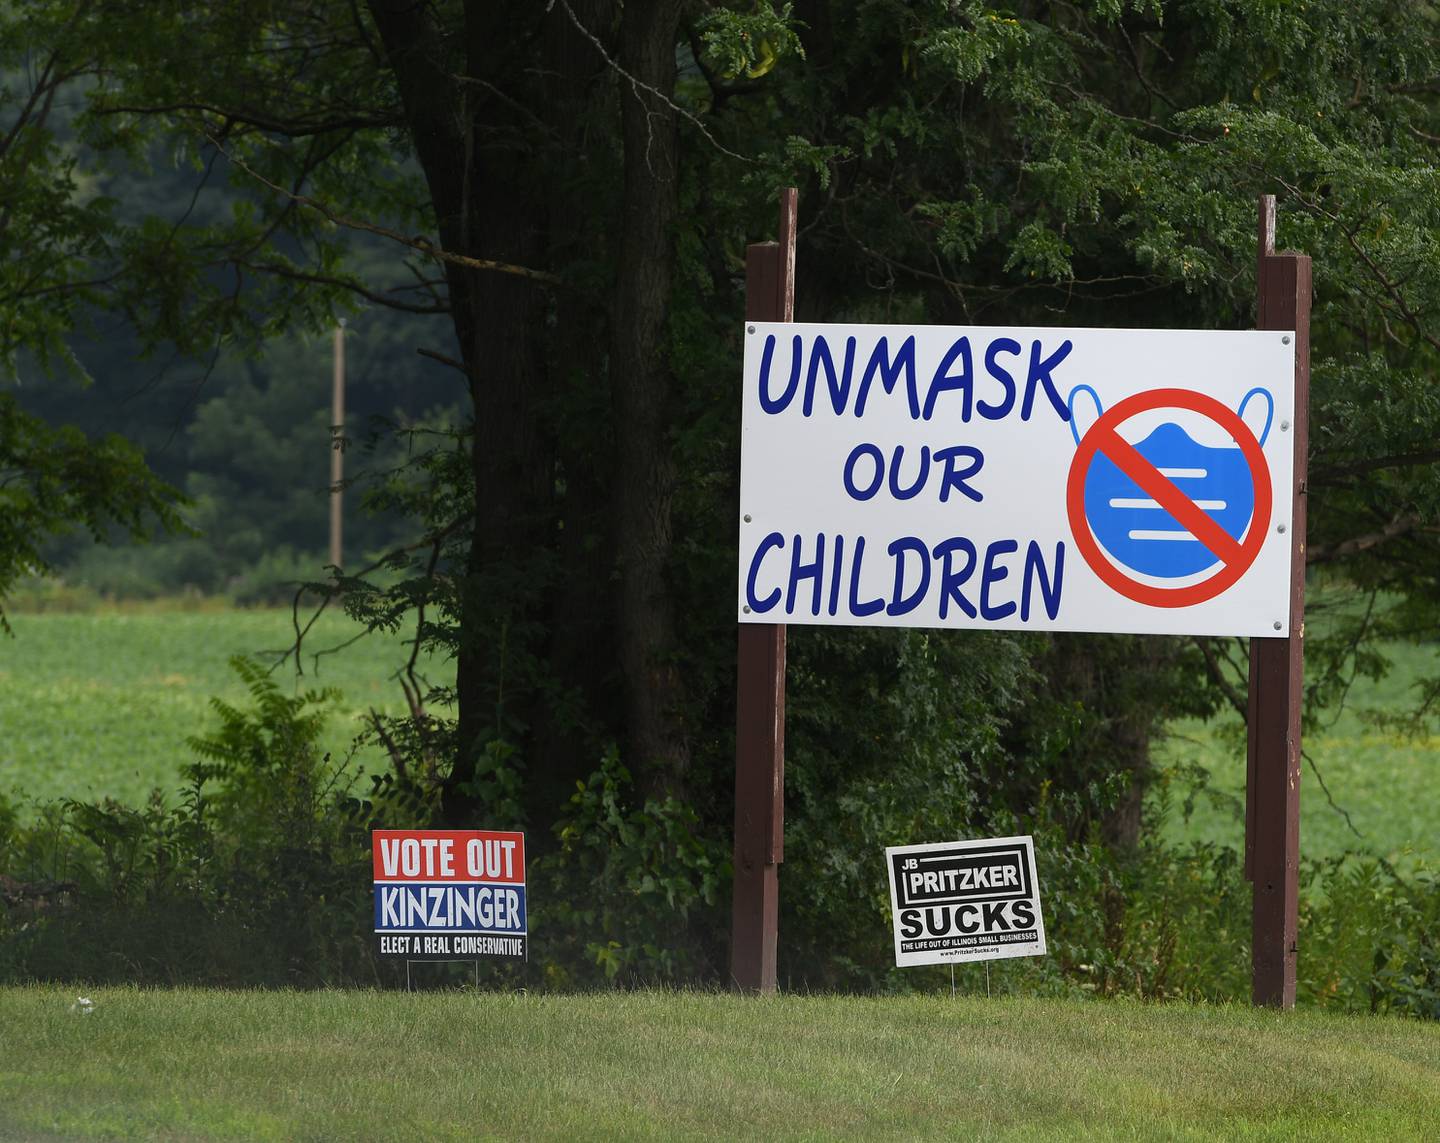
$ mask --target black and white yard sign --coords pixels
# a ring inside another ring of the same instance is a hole
[[[1047,952],[1031,836],[1001,838],[892,847],[887,850],[897,967],[1043,955]]]

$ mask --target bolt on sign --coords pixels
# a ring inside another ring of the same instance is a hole
[[[1046,943],[1031,836],[1012,837],[892,847],[885,849],[889,873],[896,962],[899,967],[1045,955]]]
[[[374,924],[381,955],[415,960],[472,959],[483,957],[527,959],[527,927],[524,834],[518,832],[377,830],[372,833],[374,892]]]
[[[795,324],[752,322],[745,331],[738,610],[740,622],[1254,636],[1289,630],[1295,337],[1283,332]]]

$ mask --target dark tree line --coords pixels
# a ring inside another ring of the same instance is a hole
[[[455,345],[417,347],[464,378],[469,428],[414,458],[376,497],[411,514],[416,536],[389,561],[398,589],[349,575],[346,605],[378,623],[417,622],[417,637],[454,652],[455,677],[416,687],[415,718],[390,733],[440,820],[513,817],[543,838],[612,742],[643,796],[688,802],[707,838],[726,833],[733,706],[733,525],[744,244],[773,235],[776,188],[801,187],[799,319],[1241,328],[1253,322],[1255,196],[1279,195],[1282,243],[1315,256],[1314,415],[1309,554],[1316,593],[1308,689],[1317,711],[1396,633],[1431,638],[1436,624],[1436,365],[1440,358],[1440,195],[1432,162],[1440,133],[1440,39],[1432,6],[1388,0],[1277,5],[1261,0],[1088,0],[991,6],[970,0],[762,3],[419,0],[124,4],[33,4],[5,18],[4,348],[61,364],[87,311],[123,313],[147,344],[203,353],[325,323],[343,307],[396,306],[448,314]],[[839,901],[864,880],[840,850],[942,824],[1057,812],[1075,837],[1097,826],[1121,844],[1136,839],[1153,735],[1164,719],[1236,701],[1244,649],[1228,641],[805,631],[792,644],[791,776],[800,875]],[[174,160],[244,191],[244,208],[199,224],[180,210],[141,218],[85,192],[92,169]],[[346,256],[356,232],[391,241],[391,264],[361,275]],[[70,98],[77,150],[56,147],[53,118],[58,92]],[[153,507],[164,492],[140,486],[125,510]],[[0,462],[40,481],[21,453]]]

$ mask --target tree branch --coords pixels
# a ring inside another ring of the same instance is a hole
[[[1221,692],[1228,702],[1239,714],[1243,722],[1248,718],[1248,703],[1246,697],[1241,695],[1234,683],[1226,677],[1208,637],[1196,637],[1191,640],[1200,651],[1205,662],[1206,672],[1211,681]]]
[[[751,165],[755,160],[728,149],[717,140],[702,121],[694,114],[676,103],[663,92],[639,79],[624,68],[609,54],[601,40],[582,24],[567,0],[557,0],[574,26],[581,35],[592,44],[608,66],[629,84],[636,99],[640,101],[640,91],[644,91],[690,122],[714,148],[726,156]],[[555,4],[556,0],[550,0],[551,7]]]
[[[475,258],[446,251],[422,237],[409,237],[386,227],[350,218],[310,197],[293,192],[260,174],[243,161],[226,151],[213,136],[206,136],[239,169],[273,191],[289,198],[297,204],[314,210],[336,225],[386,238],[443,262],[474,269],[508,274],[552,285],[563,285],[562,279],[555,274],[509,263],[494,260]]]
[[[1348,811],[1339,805],[1335,800],[1320,770],[1311,755],[1306,751],[1302,749],[1301,754],[1305,761],[1309,763],[1310,767],[1321,787],[1331,808],[1343,817],[1347,826],[1356,837],[1363,840],[1364,836],[1354,824]]]
[[[323,285],[333,285],[350,291],[376,304],[399,311],[417,314],[444,314],[450,312],[450,307],[443,303],[422,304],[406,302],[377,293],[350,279],[303,270],[280,263],[244,261],[240,263],[253,271],[273,274],[287,279]]]
[[[408,767],[403,753],[385,728],[382,717],[376,709],[371,707],[369,711],[370,722],[378,738],[388,754],[395,769],[397,776],[402,782],[408,780]]]
[[[468,378],[470,372],[463,362],[436,351],[423,347],[417,347],[416,351],[418,355],[429,358],[459,371]]]
[[[1356,537],[1325,547],[1313,547],[1309,549],[1307,564],[1319,564],[1366,551],[1394,538],[1410,533],[1424,522],[1420,514],[1406,514],[1397,517],[1378,531]]]
[[[1296,202],[1309,211],[1332,222],[1341,232],[1347,243],[1368,269],[1373,278],[1391,299],[1397,312],[1422,340],[1440,353],[1440,340],[1425,331],[1419,315],[1410,308],[1401,291],[1401,284],[1391,279],[1358,240],[1355,229],[1347,225],[1340,215],[1301,193],[1299,188],[1277,177],[1276,180]]]
[[[98,105],[94,112],[99,115],[131,114],[140,115],[160,115],[178,112],[193,112],[218,118],[227,124],[240,124],[271,134],[297,139],[344,131],[354,131],[377,128],[393,128],[402,125],[397,116],[370,116],[353,114],[332,119],[321,119],[317,121],[289,120],[271,117],[255,111],[231,109],[192,101],[183,101],[167,104],[145,105]]]
[[[292,627],[295,632],[295,638],[291,645],[280,652],[263,652],[267,654],[279,654],[268,670],[273,671],[293,655],[295,659],[297,675],[304,675],[301,653],[303,640],[337,593],[334,584],[324,590],[323,599],[302,628],[299,617],[300,602],[310,585],[300,584],[292,600]],[[358,570],[350,579],[356,579],[377,570],[396,557],[424,548],[436,546],[473,520],[475,514],[469,511],[443,527],[410,544],[392,548],[378,559]]]
[[[1345,477],[1365,475],[1386,469],[1418,466],[1440,462],[1440,450],[1431,450],[1422,452],[1405,453],[1342,465],[1323,467],[1312,470],[1311,484],[1321,484]]]

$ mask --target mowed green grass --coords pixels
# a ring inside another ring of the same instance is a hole
[[[564,997],[454,993],[278,993],[100,990],[89,1016],[71,1010],[74,992],[37,987],[0,990],[0,1134],[13,1138],[274,1139],[898,1138],[1073,1139],[1078,1138],[1429,1139],[1440,1120],[1440,1027],[1432,1023],[1247,1009],[1005,999],[780,997],[771,999],[647,992]]]
[[[1380,682],[1356,681],[1344,711],[1304,737],[1302,746],[1312,761],[1301,764],[1301,851],[1307,857],[1325,857],[1359,849],[1412,867],[1419,861],[1440,866],[1440,736],[1409,737],[1378,727],[1364,716],[1365,711],[1403,712],[1414,705],[1413,685],[1419,677],[1440,673],[1440,650],[1434,646],[1398,644],[1386,649],[1395,662],[1392,671]],[[1184,821],[1180,806],[1188,781],[1180,777],[1169,786],[1174,803],[1163,836],[1171,842],[1210,841],[1238,848],[1243,844],[1243,809],[1245,789],[1245,746],[1243,726],[1238,717],[1226,716],[1206,723],[1192,720],[1175,723],[1158,753],[1161,766],[1200,765],[1209,775],[1209,793],[1200,793],[1190,820]],[[1332,806],[1316,774],[1317,769],[1337,806],[1346,811],[1353,826]]]
[[[112,797],[137,805],[156,787],[173,794],[180,784],[181,767],[194,759],[184,740],[218,725],[208,702],[212,695],[243,706],[249,696],[227,663],[231,655],[269,653],[268,662],[293,641],[290,609],[163,610],[110,608],[82,614],[9,614],[14,637],[0,637],[0,793],[21,801]],[[278,669],[275,676],[289,693],[328,685],[342,691],[324,745],[339,757],[347,752],[370,706],[395,714],[404,709],[403,697],[391,676],[409,655],[402,636],[371,635],[316,664],[306,655],[304,678],[296,678],[293,660]],[[308,652],[343,643],[360,629],[342,613],[326,611],[304,643]],[[381,755],[373,748],[357,757],[357,766],[380,769]]]

